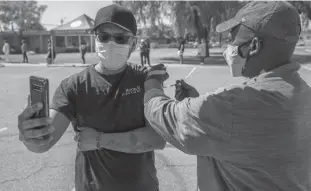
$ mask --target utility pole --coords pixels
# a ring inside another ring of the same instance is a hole
[[[64,17],[60,19],[61,27],[65,21],[66,17]]]
[[[51,64],[54,64],[54,46],[53,39],[53,35],[51,35],[51,40],[50,38],[51,44],[51,54],[52,60]]]

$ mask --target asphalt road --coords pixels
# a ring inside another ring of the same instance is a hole
[[[74,166],[76,145],[73,139],[73,132],[70,127],[57,145],[48,152],[41,154],[35,154],[30,152],[18,141],[17,120],[17,116],[22,110],[25,105],[29,89],[28,79],[30,75],[37,75],[46,77],[50,79],[51,93],[52,94],[61,80],[66,77],[83,69],[81,68],[66,68],[26,67],[4,67],[0,69],[0,106],[1,110],[0,117],[0,153],[1,157],[0,164],[0,191],[68,191],[73,188],[74,176]],[[172,147],[168,147],[161,151],[156,151],[156,163],[161,191],[194,191],[196,183],[196,160],[194,156],[186,155]],[[228,68],[224,66],[196,66],[198,67],[194,74],[188,79],[188,83],[195,84],[201,94],[202,93],[215,90],[219,87],[234,83],[242,82],[242,79],[234,79],[229,76]],[[175,80],[183,78],[194,66],[182,66],[168,65],[168,71],[171,77],[166,84],[174,83]],[[300,74],[311,84],[311,75],[309,70],[303,69]],[[170,88],[165,90],[168,95],[172,96],[174,89]],[[138,60],[137,56],[131,59]],[[310,67],[308,64],[303,67]]]

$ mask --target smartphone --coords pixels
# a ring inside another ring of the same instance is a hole
[[[32,118],[38,118],[49,117],[49,80],[46,78],[35,76],[30,76],[30,103],[28,104],[33,105],[39,102],[41,102],[43,105],[43,109],[42,109],[36,113],[34,115]]]

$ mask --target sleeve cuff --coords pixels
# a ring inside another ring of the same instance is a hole
[[[150,101],[149,100],[155,97],[159,97],[157,96],[164,97],[168,97],[164,94],[163,90],[158,89],[154,88],[155,89],[151,89],[145,93],[144,98],[144,104],[146,104]]]

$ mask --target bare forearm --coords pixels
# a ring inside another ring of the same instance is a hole
[[[142,153],[164,148],[166,143],[165,143],[164,139],[157,134],[152,128],[148,127],[144,127],[142,128],[136,129],[132,131],[123,133],[103,133],[101,134],[101,138],[99,144],[100,148],[104,148],[116,151],[127,153]]]

